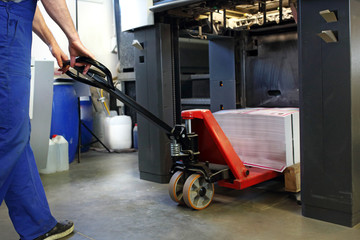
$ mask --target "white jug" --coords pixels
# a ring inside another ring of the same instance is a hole
[[[58,172],[65,171],[69,170],[69,157],[68,153],[69,149],[67,140],[62,136],[58,135],[53,139],[58,148],[59,157],[58,159],[57,166],[57,170]]]
[[[55,142],[51,139],[49,139],[49,144],[48,153],[47,157],[46,166],[44,169],[40,169],[38,173],[47,174],[55,173],[57,169],[57,163],[59,160],[58,148]]]
[[[105,137],[105,143],[110,149],[117,150],[126,149],[131,148],[132,140],[132,126],[131,117],[129,116],[122,115],[120,116],[107,117],[105,120],[105,125],[104,129]]]

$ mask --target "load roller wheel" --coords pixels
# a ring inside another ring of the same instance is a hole
[[[212,183],[207,182],[203,176],[199,174],[192,174],[185,182],[185,184],[183,190],[183,197],[185,204],[189,207],[197,210],[201,210],[207,207],[211,202],[213,198],[214,194],[214,184]]]
[[[180,204],[182,204],[184,203],[183,196],[183,188],[185,181],[185,177],[182,171],[177,171],[171,178],[168,186],[169,194],[172,200]]]

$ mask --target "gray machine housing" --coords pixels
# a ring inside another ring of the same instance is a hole
[[[166,24],[156,24],[156,25],[135,31],[134,38],[140,42],[143,46],[143,50],[135,49],[135,56],[136,86],[136,94],[137,102],[171,126],[175,125],[176,118],[174,94],[173,73],[172,56],[170,36],[170,25]],[[165,133],[151,122],[138,115],[138,126],[139,162],[140,178],[156,182],[165,183],[169,181],[170,175],[169,171],[172,164],[170,156],[169,140]]]

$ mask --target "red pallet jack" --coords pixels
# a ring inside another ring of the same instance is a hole
[[[76,63],[85,63],[93,65],[96,69],[91,68],[86,75],[82,74],[84,67],[79,66],[75,66],[76,73],[69,70],[65,73],[75,80],[104,90],[114,97],[130,107],[149,120],[166,132],[170,140],[171,156],[173,163],[171,170],[172,175],[169,185],[169,194],[172,200],[178,203],[184,203],[189,207],[193,209],[200,210],[209,206],[212,201],[214,194],[214,184],[216,181],[219,186],[240,190],[274,178],[281,174],[277,172],[253,167],[246,167],[238,156],[214,117],[209,110],[191,110],[182,112],[182,117],[185,121],[185,125],[176,125],[172,127],[167,124],[119,90],[113,85],[111,72],[102,64],[92,59],[84,57],[80,57],[76,59]],[[65,62],[64,65],[69,65],[69,62]]]

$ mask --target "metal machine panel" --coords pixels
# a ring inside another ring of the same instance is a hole
[[[212,94],[211,97],[211,111],[214,112],[221,110],[228,109],[235,109],[236,107],[236,103],[235,96],[236,98],[235,89],[235,80],[229,80],[221,81],[223,80],[219,80],[217,81],[210,81],[210,89]],[[213,93],[214,90],[217,93]]]
[[[299,92],[298,69],[297,32],[284,33],[258,36],[252,36],[249,41],[253,44],[252,48],[247,51],[246,64],[246,101],[248,107],[280,107],[299,107]]]
[[[158,24],[154,26],[135,31],[135,38],[144,46],[144,50],[135,49],[136,90],[136,98],[139,104],[143,106],[171,126],[174,126],[175,121],[172,76],[172,62],[170,34],[170,26],[166,24]],[[169,147],[169,141],[165,133],[138,114],[138,133],[140,178],[147,180],[164,183],[169,181],[169,171],[172,163],[170,158]]]
[[[301,160],[302,182],[302,197],[303,215],[314,218],[348,226],[353,226],[360,222],[360,179],[359,162],[360,156],[358,143],[360,119],[359,96],[360,88],[359,83],[358,57],[352,53],[360,51],[355,48],[360,40],[358,28],[360,21],[357,16],[360,10],[360,5],[358,1],[331,1],[321,0],[317,1],[305,0],[300,0],[299,63],[301,86],[300,102],[301,108]],[[338,38],[338,42],[328,43],[317,35],[323,31],[332,30]],[[324,10],[335,11],[338,18],[337,22],[328,23],[319,13]]]
[[[209,47],[208,46],[209,44],[207,40],[192,39],[186,38],[179,38],[180,58],[180,65],[182,74],[208,74],[209,70],[209,55],[208,51]]]
[[[235,61],[234,38],[220,38],[209,41],[209,60],[210,82],[210,90],[211,106],[210,108],[212,112],[224,109],[232,109],[236,108],[236,78]]]

